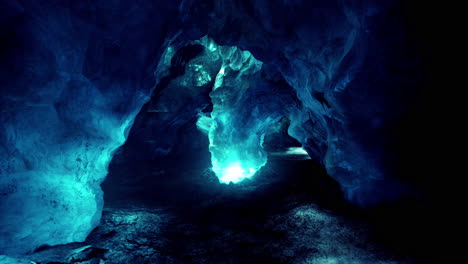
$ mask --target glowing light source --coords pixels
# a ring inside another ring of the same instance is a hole
[[[220,46],[208,37],[203,37],[198,43],[206,47],[205,62],[220,66],[216,75],[210,95],[213,107],[211,113],[201,113],[197,122],[197,127],[207,135],[210,143],[209,148],[211,155],[212,169],[222,184],[237,183],[251,177],[267,163],[267,154],[262,147],[264,134],[267,129],[275,120],[267,112],[259,110],[256,106],[248,103],[249,94],[248,92],[251,87],[252,80],[259,78],[263,63],[255,59],[249,51],[244,51],[236,47]],[[194,66],[194,70],[200,77],[211,68],[207,66]],[[209,77],[199,79],[199,84],[206,84],[213,80]],[[215,75],[214,70],[210,73]]]
[[[291,147],[284,151],[274,152],[270,152],[269,155],[283,158],[288,159],[303,160],[310,159],[310,157],[308,153],[304,148],[300,147]]]
[[[301,147],[290,147],[286,152],[287,155],[308,155],[307,151]]]
[[[247,171],[241,167],[240,162],[236,162],[231,165],[223,170],[219,179],[222,183],[226,183],[227,184],[231,182],[233,183],[237,183],[247,178],[251,177],[255,174],[256,170],[250,167],[248,171]]]

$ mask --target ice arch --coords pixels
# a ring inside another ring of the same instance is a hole
[[[112,153],[124,140],[135,115],[148,98],[158,78],[154,72],[167,40],[176,38],[177,45],[182,46],[208,34],[221,45],[240,47],[249,51],[262,62],[270,80],[257,79],[257,73],[226,68],[222,74],[221,65],[231,63],[220,60],[215,74],[193,63],[188,68],[198,75],[194,87],[204,87],[211,82],[220,83],[226,87],[239,84],[251,86],[247,79],[255,79],[256,90],[246,89],[244,94],[225,94],[222,85],[212,93],[213,98],[255,102],[259,107],[257,111],[228,103],[219,103],[203,126],[213,135],[229,132],[221,125],[240,121],[258,134],[239,135],[239,131],[231,131],[236,137],[257,142],[245,153],[254,153],[255,166],[237,163],[219,152],[215,144],[212,150],[228,171],[241,176],[260,167],[264,160],[258,142],[264,129],[256,125],[258,120],[267,121],[285,113],[278,112],[278,104],[288,111],[291,121],[289,134],[301,142],[312,158],[323,163],[329,174],[339,182],[351,201],[363,204],[370,204],[400,195],[392,183],[395,148],[392,122],[402,117],[418,82],[417,64],[407,51],[397,19],[378,1],[294,1],[272,0],[234,1],[229,0],[209,1],[188,0],[178,1],[111,1],[56,1],[52,4],[33,0],[15,1],[4,3],[0,9],[0,31],[5,40],[1,42],[0,56],[2,60],[0,110],[0,252],[22,252],[33,249],[41,244],[54,244],[82,240],[98,222],[103,195],[98,187]],[[277,95],[282,93],[272,87],[271,82],[285,82],[295,89],[296,98]],[[232,112],[227,109],[236,109],[236,119],[231,119]],[[243,61],[242,52],[232,51]],[[258,69],[256,63],[244,69]]]
[[[243,51],[236,47],[220,46],[206,36],[199,41],[208,51],[208,58],[215,61],[219,61],[220,67],[215,79],[210,97],[213,105],[213,110],[207,115],[202,115],[197,123],[198,127],[206,132],[210,142],[209,149],[211,153],[212,169],[218,177],[221,183],[237,183],[254,175],[267,161],[267,155],[262,146],[265,133],[268,127],[280,118],[280,109],[265,109],[264,102],[252,103],[251,101],[256,92],[262,66],[262,62],[256,60],[249,51]],[[213,63],[209,61],[205,63]]]

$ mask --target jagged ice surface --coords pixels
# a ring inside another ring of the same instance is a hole
[[[252,176],[267,162],[267,153],[262,149],[263,138],[267,128],[280,117],[274,112],[267,112],[258,105],[251,104],[249,97],[253,95],[248,90],[255,90],[255,84],[258,79],[262,63],[254,58],[249,51],[243,51],[235,47],[227,47],[219,46],[208,38],[204,38],[200,41],[210,52],[218,54],[212,56],[221,58],[221,67],[215,78],[213,90],[210,94],[213,106],[210,116],[201,116],[198,122],[200,128],[206,131],[210,142],[209,149],[211,153],[212,168],[222,183],[236,183]]]
[[[323,164],[329,174],[340,183],[349,200],[365,205],[399,196],[399,188],[391,172],[393,153],[390,121],[398,119],[405,111],[410,93],[418,80],[418,72],[412,69],[417,66],[406,53],[398,25],[377,1],[348,2],[338,1],[294,1],[272,0],[238,1],[203,1],[193,0],[157,2],[147,1],[59,1],[52,3],[27,0],[3,3],[0,10],[1,34],[5,36],[0,54],[2,60],[0,110],[0,253],[14,254],[32,250],[43,244],[57,244],[83,240],[99,222],[102,206],[102,192],[99,185],[107,174],[107,167],[116,149],[124,143],[136,116],[150,98],[153,89],[168,73],[173,53],[190,43],[199,43],[208,50],[179,69],[185,73],[172,76],[164,90],[158,92],[159,100],[153,110],[161,114],[155,122],[137,118],[136,132],[147,123],[158,125],[155,133],[146,133],[142,138],[152,137],[153,143],[141,143],[158,147],[157,155],[165,155],[173,151],[186,124],[201,115],[197,125],[208,134],[214,170],[223,182],[233,182],[250,177],[266,163],[266,155],[262,147],[262,138],[267,128],[284,116],[290,120],[288,134],[301,143],[311,158]],[[213,111],[205,111],[211,100]],[[180,87],[182,96],[173,96]],[[162,68],[154,75],[158,62]],[[208,34],[214,41],[202,37]]]
[[[33,250],[42,245],[53,245],[84,240],[91,230],[98,225],[103,205],[103,194],[100,185],[107,173],[107,167],[116,149],[123,144],[136,115],[148,99],[154,84],[154,67],[147,66],[153,63],[146,57],[156,46],[163,45],[164,38],[146,36],[147,31],[134,31],[156,11],[133,6],[135,14],[120,14],[132,23],[126,26],[114,24],[114,20],[119,14],[107,17],[109,10],[99,10],[101,3],[94,4],[98,9],[94,14],[101,19],[101,23],[110,26],[100,31],[84,21],[94,18],[88,17],[91,6],[75,5],[70,6],[41,4],[34,2],[16,3],[11,1],[4,10],[6,15],[1,17],[9,26],[1,29],[3,34],[11,34],[3,49],[2,63],[8,67],[1,71],[0,125],[0,252],[4,254],[16,254]],[[112,6],[116,10],[126,9],[129,4],[122,3]],[[142,44],[135,40],[138,36],[147,38],[147,42]],[[155,36],[163,29],[156,25]],[[131,31],[133,37],[126,37]],[[15,32],[8,32],[11,27]],[[139,46],[138,51],[132,48]]]

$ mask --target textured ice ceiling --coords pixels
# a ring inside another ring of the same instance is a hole
[[[140,110],[151,111],[153,106],[146,104],[151,98],[167,98],[166,103],[159,103],[159,110],[175,113],[157,121],[138,121],[164,124],[152,136],[159,153],[170,152],[177,136],[174,132],[194,117],[208,134],[214,170],[223,182],[249,177],[267,161],[261,145],[264,130],[285,115],[291,122],[287,133],[300,142],[314,160],[321,162],[329,174],[340,183],[349,200],[363,205],[375,203],[398,195],[400,189],[391,169],[395,154],[392,143],[392,124],[404,113],[419,75],[415,58],[408,53],[398,17],[391,15],[393,6],[377,1],[226,0],[138,1],[121,0],[105,1],[11,1],[1,4],[0,18],[2,39],[0,53],[2,67],[0,73],[0,253],[21,253],[45,244],[51,245],[83,240],[99,222],[103,203],[100,185],[107,173],[107,167],[116,149],[123,144]],[[206,35],[213,39],[213,43],[201,43],[204,49],[188,48]],[[174,98],[169,91],[182,86],[187,88]],[[214,108],[210,111],[205,109],[211,102]],[[205,56],[213,56],[208,64]]]

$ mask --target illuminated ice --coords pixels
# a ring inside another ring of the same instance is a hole
[[[290,147],[286,152],[287,155],[308,155],[307,151],[301,147]]]
[[[28,86],[26,92],[17,98],[18,107],[0,113],[0,254],[19,254],[33,250],[42,245],[54,245],[80,241],[84,241],[87,236],[99,223],[103,206],[103,193],[100,186],[107,174],[109,164],[116,150],[125,142],[136,115],[149,98],[151,87],[145,89],[135,82],[121,83],[103,77],[97,81],[91,78],[93,73],[81,72],[81,65],[79,69],[70,68],[70,72],[47,76],[51,79],[37,81]],[[106,62],[104,54],[84,54],[77,52],[68,59],[75,61],[84,61],[88,66],[94,64],[96,56]],[[57,57],[66,57],[62,46],[57,42],[58,47],[53,47],[43,53],[51,52]],[[31,65],[31,72],[43,68],[44,60],[34,59],[38,64]],[[59,65],[57,69],[69,69],[68,60]],[[31,107],[33,100],[39,101],[40,106]],[[41,94],[36,99],[30,99],[33,93]],[[37,86],[41,82],[48,84],[45,86]],[[0,108],[6,106],[0,102]]]
[[[213,60],[222,59],[221,66],[216,76],[210,96],[213,104],[213,109],[209,116],[201,115],[196,125],[208,135],[210,143],[209,150],[211,152],[212,168],[221,183],[237,183],[252,176],[267,163],[267,155],[262,146],[266,129],[280,118],[273,112],[265,111],[262,107],[261,100],[255,103],[251,101],[255,83],[259,78],[262,62],[255,59],[249,51],[243,51],[235,47],[219,46],[206,36],[198,42],[206,47],[209,52],[207,56]]]
[[[249,178],[255,174],[256,170],[252,168],[250,168],[246,170],[241,166],[239,162],[236,162],[231,165],[225,168],[213,167],[213,168],[219,177],[220,182],[228,184],[229,183],[237,183],[247,178]]]

